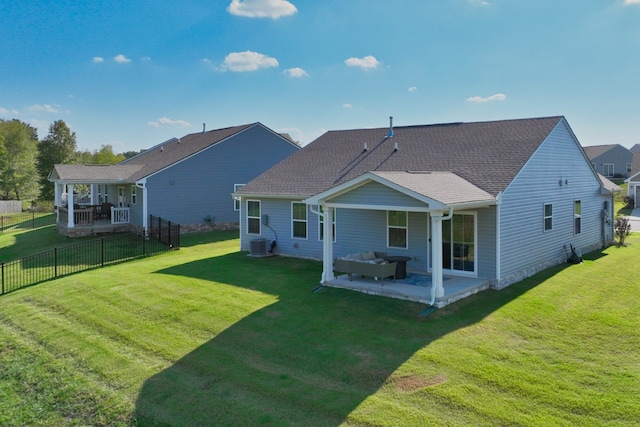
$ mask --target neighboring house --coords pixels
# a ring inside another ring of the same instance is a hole
[[[564,117],[546,117],[529,119],[333,131],[328,132],[235,192],[234,197],[241,203],[240,250],[250,251],[255,242],[276,240],[275,253],[323,260],[321,283],[331,286],[337,280],[333,270],[333,258],[364,251],[379,251],[406,257],[409,271],[431,273],[435,304],[442,306],[456,299],[447,297],[445,290],[454,280],[443,283],[446,278],[466,278],[485,283],[485,288],[500,289],[553,265],[566,261],[570,243],[584,252],[610,245],[613,240],[613,192],[621,189],[595,172]],[[391,289],[392,285],[385,280],[383,289]]]
[[[633,153],[637,153],[640,152],[640,144],[634,144],[629,150]]]
[[[231,193],[280,161],[299,150],[299,146],[288,137],[279,134],[259,123],[244,125],[196,133],[169,140],[115,165],[81,165],[59,164],[54,166],[49,178],[55,185],[55,204],[58,208],[58,230],[65,235],[81,235],[132,227],[147,230],[150,214],[180,224],[185,231],[208,227],[237,227],[239,205],[230,197]],[[67,203],[67,193],[72,194],[80,186],[92,189],[84,201],[74,198],[74,203]]]
[[[638,152],[634,152],[632,166],[632,173],[630,177],[624,181],[628,183],[627,192],[627,196],[633,199],[633,207],[635,208],[640,207],[640,151]]]
[[[603,145],[583,147],[586,154],[590,160],[595,170],[601,174],[608,178],[628,178],[631,174],[633,153],[623,145],[616,144],[610,145]]]

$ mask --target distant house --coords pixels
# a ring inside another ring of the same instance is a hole
[[[622,145],[616,144],[611,145],[601,145],[584,147],[585,152],[589,158],[595,170],[608,178],[628,178],[631,174],[633,153]]]
[[[286,135],[279,134],[259,123],[255,123],[191,134],[169,140],[115,165],[78,165],[56,164],[48,177],[55,185],[55,203],[58,209],[58,230],[65,235],[80,235],[131,228],[147,229],[150,215],[181,224],[183,230],[193,230],[205,227],[237,227],[239,207],[230,194],[278,162],[299,150],[299,146]],[[89,192],[84,198],[71,197],[80,187]]]
[[[633,198],[633,207],[635,208],[640,207],[640,151],[633,153],[632,172],[630,177],[624,181],[628,183],[627,192],[627,196]]]
[[[640,152],[640,144],[634,144],[629,150],[633,153],[637,153]]]
[[[563,116],[529,119],[330,131],[253,180],[233,194],[241,205],[240,250],[253,251],[263,239],[277,254],[323,260],[321,283],[330,286],[351,286],[333,270],[334,259],[368,251],[386,252],[388,256],[402,256],[409,271],[432,275],[431,295],[425,290],[421,296],[409,296],[387,280],[375,289],[405,298],[445,305],[478,290],[489,288],[500,289],[548,267],[565,261],[571,244],[583,252],[609,245],[613,240],[613,193],[620,188],[597,174]],[[471,288],[451,289],[468,280]]]

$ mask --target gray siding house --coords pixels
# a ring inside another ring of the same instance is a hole
[[[365,251],[386,252],[388,256],[403,256],[409,271],[431,275],[431,289],[416,298],[400,293],[398,297],[427,301],[436,306],[443,306],[472,292],[451,291],[465,279],[477,289],[500,289],[553,265],[566,261],[570,243],[583,252],[610,245],[613,240],[612,194],[620,189],[595,171],[565,119],[561,116],[529,119],[330,131],[261,175],[233,194],[241,205],[240,249],[249,252],[257,241],[275,242],[274,253],[323,260],[322,284],[339,287],[341,278],[333,268],[333,259]],[[379,288],[390,295],[394,285],[386,281]]]
[[[150,214],[180,224],[185,231],[209,227],[237,227],[239,204],[231,198],[230,194],[272,166],[299,150],[299,146],[286,135],[279,134],[259,123],[254,123],[191,134],[164,142],[116,165],[55,165],[49,178],[55,185],[56,205],[58,209],[58,229],[65,235],[80,235],[131,227],[147,229]],[[67,203],[67,193],[72,195],[79,184],[92,189],[82,201],[74,196],[74,203]]]
[[[608,178],[628,178],[631,174],[633,158],[633,152],[621,145],[617,144],[608,145],[588,146],[584,148],[585,153],[592,163],[595,170]]]

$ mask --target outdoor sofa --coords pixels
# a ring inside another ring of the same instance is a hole
[[[384,279],[391,276],[395,281],[396,269],[397,263],[384,260],[386,256],[386,252],[371,252],[362,252],[348,255],[334,259],[334,271],[342,272],[347,274],[351,282],[354,273],[355,274],[367,277],[379,278],[383,287]]]

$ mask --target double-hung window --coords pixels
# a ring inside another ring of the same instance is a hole
[[[553,226],[553,211],[552,204],[544,204],[544,231],[547,231],[552,230]]]
[[[575,200],[574,203],[574,234],[580,234],[581,232],[581,201],[579,200]]]
[[[260,201],[254,200],[247,200],[247,234],[261,234],[261,223],[260,214],[261,210]]]
[[[131,203],[132,205],[136,205],[137,203],[137,187],[134,185],[132,185],[131,188],[131,193],[130,195],[131,199]]]
[[[391,248],[401,248],[405,249],[408,247],[407,242],[408,230],[407,211],[387,211],[387,220],[388,236],[387,245]]]
[[[296,202],[292,202],[292,238],[307,239],[307,207],[305,203]]]

